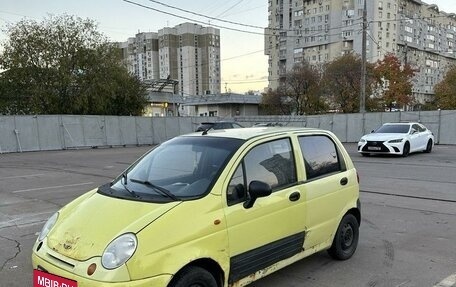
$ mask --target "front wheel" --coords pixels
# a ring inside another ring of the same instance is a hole
[[[215,279],[211,273],[205,269],[197,266],[191,266],[185,268],[178,273],[173,279],[169,286],[172,287],[217,287],[218,285]]]
[[[409,155],[410,151],[410,146],[409,142],[405,142],[403,149],[402,155],[403,157],[407,157]]]
[[[331,247],[328,251],[329,255],[335,259],[340,260],[345,260],[350,258],[354,253],[357,247],[359,236],[359,225],[357,220],[354,215],[350,214],[346,214],[340,223],[336,233]]]

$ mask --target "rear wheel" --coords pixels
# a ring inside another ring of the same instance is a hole
[[[429,153],[431,153],[433,145],[433,143],[431,139],[429,139],[425,150],[424,152]]]
[[[359,224],[355,216],[351,214],[346,214],[340,223],[336,233],[331,247],[328,251],[329,255],[335,259],[340,260],[345,260],[350,258],[354,253],[357,247],[359,236]]]
[[[406,142],[404,145],[402,155],[403,157],[407,157],[409,155],[410,151],[410,146],[409,142]]]
[[[217,287],[218,285],[215,279],[211,273],[205,269],[197,266],[191,266],[185,268],[178,273],[172,281],[170,285],[172,287]]]

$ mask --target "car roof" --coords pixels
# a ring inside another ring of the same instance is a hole
[[[215,121],[213,122],[202,122],[199,124],[209,124],[224,123],[237,123],[234,121]]]
[[[387,123],[382,124],[384,125],[405,125],[418,124],[418,122],[391,122]]]
[[[206,132],[197,132],[184,135],[182,136],[206,136],[226,138],[235,138],[245,140],[247,140],[258,137],[264,137],[273,135],[286,134],[291,134],[299,132],[309,133],[318,132],[323,132],[327,133],[329,132],[324,130],[311,128],[287,127],[249,127],[247,128],[224,129],[220,130],[210,130]]]

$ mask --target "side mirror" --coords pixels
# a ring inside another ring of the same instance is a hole
[[[249,195],[250,195],[249,199],[245,202],[243,206],[247,209],[252,207],[254,204],[257,198],[269,196],[272,192],[272,191],[271,187],[267,183],[259,181],[252,181],[249,185]]]
[[[375,133],[375,130],[371,130],[371,133]]]
[[[410,134],[412,134],[412,135],[418,132],[417,130],[412,128]]]

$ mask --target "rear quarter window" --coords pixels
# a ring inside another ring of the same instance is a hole
[[[345,164],[335,143],[330,137],[323,135],[316,135],[314,136],[305,136],[299,137],[299,142],[302,153],[306,171],[307,180],[313,179],[346,170]]]

